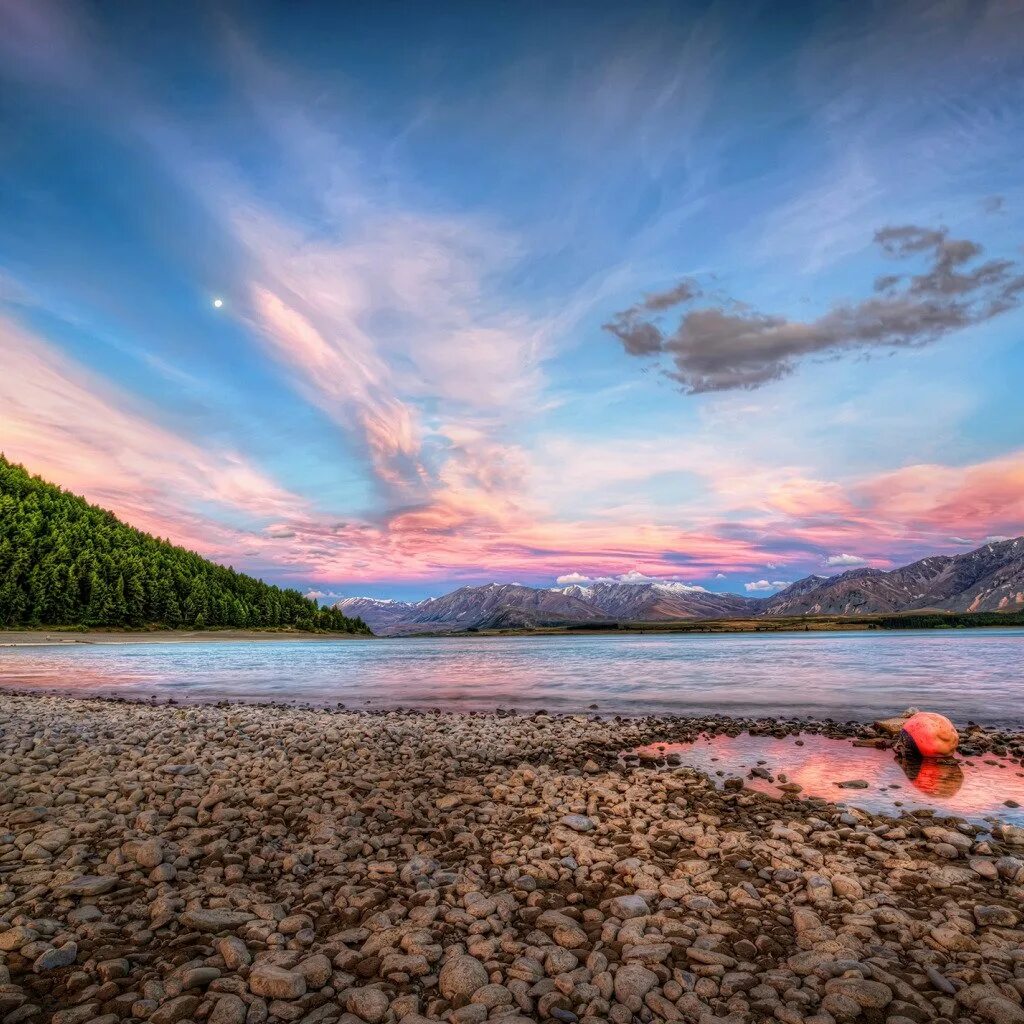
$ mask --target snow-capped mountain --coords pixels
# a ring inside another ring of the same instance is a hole
[[[335,605],[340,609],[357,609],[344,614],[359,615],[378,634],[459,630],[486,627],[499,615],[507,629],[570,622],[598,621],[606,617],[597,609],[571,594],[513,584],[492,583],[485,586],[463,587],[446,595],[412,603],[386,602],[368,598],[348,598]]]
[[[966,554],[933,556],[891,571],[872,568],[857,568],[832,576],[807,576],[767,599],[715,593],[677,581],[633,582],[604,581],[546,589],[513,584],[462,587],[446,595],[413,602],[357,597],[344,599],[335,606],[346,614],[361,617],[379,635],[488,628],[519,628],[592,622],[643,622],[762,616],[878,614],[912,610],[993,611],[1024,609],[1024,538],[988,543]]]
[[[492,584],[476,587],[466,586],[443,596],[410,603],[368,598],[347,598],[336,605],[347,615],[359,615],[378,634],[460,630],[470,628],[516,628],[573,623],[627,621],[670,621],[676,619],[724,617],[753,613],[763,602],[734,595],[715,594],[678,582],[632,584],[602,581],[584,587],[576,585],[544,590],[516,584]]]
[[[666,621],[695,618],[733,617],[754,614],[764,602],[738,595],[712,593],[701,588],[674,581],[656,582],[638,584],[604,581],[586,586],[574,585],[563,588],[559,592],[576,597],[598,609],[604,618],[620,621]]]

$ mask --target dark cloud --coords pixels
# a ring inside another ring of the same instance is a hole
[[[1004,212],[1005,208],[1005,198],[1001,195],[992,195],[982,199],[981,204],[983,211],[987,213],[994,214]]]
[[[663,292],[647,294],[639,305],[644,309],[651,311],[664,311],[696,298],[702,293],[694,280],[686,278],[672,288]]]
[[[671,289],[645,295],[642,300],[628,309],[618,313],[607,323],[603,325],[604,329],[618,337],[629,354],[639,356],[653,355],[661,351],[665,339],[661,328],[647,318],[647,314],[664,312],[697,298],[701,293],[697,283],[691,279],[685,278]]]
[[[668,292],[648,297],[613,317],[604,328],[620,339],[627,353],[636,356],[665,356],[669,362],[664,371],[690,393],[758,387],[789,374],[803,358],[862,350],[906,348],[929,344],[952,332],[985,321],[1019,305],[1024,297],[1024,278],[1020,266],[1006,259],[979,261],[984,250],[974,241],[950,238],[947,230],[907,225],[884,228],[875,233],[875,242],[889,258],[925,264],[918,273],[884,275],[876,280],[874,294],[860,302],[838,305],[821,317],[805,323],[765,314],[735,302],[686,310],[674,330],[668,330],[649,315],[696,299],[701,292],[689,281]]]

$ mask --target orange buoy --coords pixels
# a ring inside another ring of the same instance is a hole
[[[959,737],[956,729],[949,719],[939,714],[930,712],[917,712],[904,722],[902,730],[904,736],[908,738],[913,749],[922,757],[946,757],[952,755],[957,748]]]

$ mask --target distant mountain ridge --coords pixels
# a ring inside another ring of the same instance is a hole
[[[1024,607],[1024,537],[986,544],[968,553],[953,556],[937,555],[888,571],[871,568],[854,569],[826,579],[811,577],[798,581],[765,601],[767,615],[847,615],[926,610],[957,612],[988,612],[1018,610]]]
[[[1024,537],[986,544],[964,555],[935,555],[890,571],[861,567],[831,576],[806,576],[766,599],[715,593],[674,581],[635,583],[609,581],[547,589],[507,583],[462,587],[446,595],[410,602],[355,597],[342,600],[335,607],[347,615],[360,617],[377,633],[451,632],[469,629],[516,628],[610,622],[662,622],[692,619],[879,614],[912,611],[987,612],[1024,610]]]
[[[492,583],[484,586],[465,586],[445,595],[411,603],[358,597],[344,599],[335,606],[346,615],[359,616],[369,624],[364,612],[379,625],[369,627],[379,633],[444,631],[486,627],[491,619],[519,625],[497,626],[493,628],[526,628],[570,622],[597,621],[606,618],[595,607],[573,595],[557,590],[539,589],[521,585]]]

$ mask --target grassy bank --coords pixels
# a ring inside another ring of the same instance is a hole
[[[488,636],[629,634],[738,633],[819,632],[924,629],[948,629],[1024,627],[1024,612],[991,613],[908,612],[881,615],[837,616],[794,616],[790,617],[681,620],[661,622],[608,622],[542,626],[530,629],[514,629],[504,630],[472,629],[457,633],[422,633],[418,636],[471,635]]]

